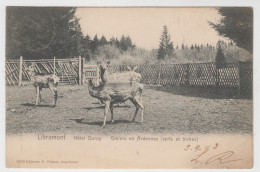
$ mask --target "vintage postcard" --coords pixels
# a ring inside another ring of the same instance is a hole
[[[253,134],[253,8],[249,7],[105,7],[31,7],[6,6],[6,38],[5,71],[6,97],[6,160],[6,168],[32,168],[87,169],[252,169],[254,163]]]

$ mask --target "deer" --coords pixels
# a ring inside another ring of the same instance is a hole
[[[111,72],[106,71],[105,75],[106,75],[108,81],[106,82],[140,82],[141,78],[141,74],[134,71],[138,68],[138,66],[134,66],[134,67],[127,66],[128,71],[119,72],[113,73],[109,73]],[[105,66],[104,63],[102,67],[102,63],[99,61],[98,60],[97,65],[99,73],[99,76],[96,81],[95,79],[94,86],[98,86],[101,82],[102,84],[101,75],[100,71],[101,72],[100,68],[104,68],[105,67],[107,68],[110,63],[110,61],[107,61]],[[100,102],[99,100],[99,104],[102,104],[101,100]],[[119,103],[116,104],[119,106]]]
[[[33,85],[36,89],[36,101],[35,105],[37,106],[41,104],[41,93],[42,88],[49,88],[53,94],[53,103],[52,107],[55,107],[56,105],[57,99],[58,97],[57,88],[60,78],[54,74],[47,74],[37,73],[35,70],[35,65],[33,64],[31,65],[25,69],[29,75],[30,77],[30,79],[33,83]]]
[[[95,87],[91,79],[88,82],[88,88],[89,94],[93,97],[98,99],[105,104],[105,107],[103,125],[100,127],[102,128],[106,125],[107,115],[110,108],[111,118],[111,124],[115,123],[114,122],[113,105],[116,103],[120,103],[129,100],[133,103],[136,108],[134,115],[132,119],[132,122],[134,122],[140,108],[141,108],[141,124],[143,121],[143,116],[144,106],[142,102],[142,93],[144,88],[143,84],[139,83],[140,82],[135,82],[135,78],[131,79],[131,81],[125,82],[120,82],[116,81],[116,82],[109,81],[108,73],[106,69],[107,65],[99,65],[100,71],[101,82],[100,85]]]

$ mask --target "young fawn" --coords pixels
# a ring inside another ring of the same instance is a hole
[[[57,99],[58,97],[57,88],[60,78],[54,74],[47,75],[38,73],[36,73],[35,69],[35,65],[32,65],[27,68],[26,69],[26,70],[28,73],[32,82],[33,82],[33,85],[36,89],[36,101],[35,105],[37,105],[41,104],[41,93],[42,88],[49,88],[53,94],[54,98],[53,99],[53,107],[57,106],[56,105]]]

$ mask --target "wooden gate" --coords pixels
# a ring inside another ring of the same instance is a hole
[[[98,69],[97,65],[90,65],[84,64],[84,72],[85,78],[83,79],[88,80],[97,80],[99,77],[99,67]]]

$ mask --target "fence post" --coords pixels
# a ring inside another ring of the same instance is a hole
[[[83,65],[82,63],[82,78],[83,76],[82,81],[82,85],[86,84],[85,83],[86,77],[86,73],[84,65],[85,65],[85,58],[83,58],[82,61]]]
[[[55,56],[54,59],[54,76],[55,74],[55,69],[56,71],[55,62]]]
[[[242,67],[240,60],[238,63],[238,74],[239,82],[238,93],[238,97],[241,98],[241,78],[242,80],[241,73],[242,75],[241,70],[241,65]]]
[[[79,69],[79,75],[78,73],[79,77],[79,85],[83,84],[82,83],[81,74],[82,70],[81,65],[81,56],[79,56],[79,66],[78,71]]]
[[[184,65],[184,85],[185,85],[189,86],[190,84],[189,83],[190,71],[189,73],[190,65],[189,63],[185,64]]]
[[[159,64],[159,68],[158,81],[157,80],[158,83],[156,84],[161,85],[161,72],[162,68],[161,70],[162,66],[163,65]]]
[[[219,65],[218,63],[215,63],[216,67],[216,86],[218,87],[220,82],[220,78]]]
[[[95,79],[97,82],[99,75],[99,66],[98,65],[100,64],[97,64],[95,68]]]
[[[19,72],[19,79],[18,86],[21,86],[22,84],[22,70],[23,62],[23,58],[21,55],[20,59]]]

